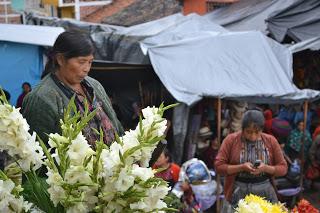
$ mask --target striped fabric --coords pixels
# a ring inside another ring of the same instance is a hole
[[[248,162],[251,162],[253,165],[256,160],[262,160],[260,161],[266,164],[269,164],[269,155],[268,151],[265,146],[263,141],[261,140],[253,141],[255,142],[244,140],[246,139],[242,139],[242,149],[240,155],[240,164]],[[243,178],[254,178],[265,175],[266,174],[262,173],[258,175],[253,175],[247,172],[242,172],[238,174],[238,177]]]

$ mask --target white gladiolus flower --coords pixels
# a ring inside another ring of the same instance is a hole
[[[140,144],[138,140],[138,135],[136,131],[130,130],[131,131],[126,131],[124,136],[121,138],[123,142],[124,146],[123,144],[123,150],[126,151],[129,149],[139,145]]]
[[[147,196],[144,200],[145,204],[146,202],[150,210],[158,208],[159,207],[155,207],[160,205],[159,201],[165,197],[168,193],[169,189],[167,186],[162,185],[154,188],[149,188],[147,191]],[[162,208],[166,207],[165,205],[164,207],[160,207]]]
[[[55,206],[66,197],[66,193],[64,189],[60,186],[63,184],[63,180],[59,173],[55,172],[47,167],[48,171],[46,174],[48,178],[47,178],[46,182],[49,184],[48,193],[50,194],[50,198],[54,204]]]
[[[148,180],[149,178],[154,177],[154,174],[151,168],[147,168],[139,167],[138,165],[134,164],[132,168],[132,175],[139,178],[144,181]]]
[[[137,209],[144,210],[148,208],[147,204],[142,201],[141,201],[134,203],[130,204],[130,208],[133,209]]]
[[[55,143],[64,144],[68,144],[69,142],[68,138],[65,137],[60,135],[61,134],[55,133],[50,133],[49,135],[49,139],[48,143],[51,148],[53,148],[57,147],[57,144]]]
[[[91,179],[90,174],[83,166],[72,166],[71,164],[70,168],[68,168],[65,174],[65,181],[70,184],[81,183],[87,184],[91,184],[92,183]]]
[[[25,202],[22,196],[21,196],[17,198],[12,194],[11,193],[15,186],[15,184],[10,180],[4,180],[6,181],[0,180],[0,212],[16,212],[29,211],[32,205],[26,201]]]
[[[149,106],[143,109],[142,110],[143,117],[146,119],[154,120],[158,120],[162,118],[161,117],[158,113],[159,109],[153,106],[154,107],[149,107]]]
[[[122,212],[123,208],[121,205],[116,202],[109,202],[107,206],[105,207],[103,211],[104,213],[117,212]]]
[[[72,165],[82,165],[85,158],[85,157],[90,156],[94,154],[94,152],[84,137],[81,132],[71,143],[67,152],[68,155],[70,159]]]
[[[116,190],[120,192],[124,192],[128,190],[134,184],[134,180],[135,178],[129,174],[128,173],[127,168],[122,168],[119,174],[119,176],[117,180],[115,182],[115,186]]]
[[[119,153],[122,153],[123,155],[123,149],[120,144],[116,143],[113,143],[110,147],[110,149],[108,150],[104,149],[101,154],[104,170],[106,176],[112,176],[114,168],[120,165],[121,163]]]
[[[34,134],[31,136],[28,131],[29,130],[29,126],[26,121],[22,116],[19,111],[19,110],[7,104],[2,104],[0,107],[0,150],[6,150],[10,156],[12,156],[16,158],[23,171],[29,171],[31,167],[35,170],[39,168],[43,164],[42,159],[44,158],[44,154],[42,149],[38,142],[36,142],[36,135]]]
[[[145,147],[141,149],[140,164],[143,167],[148,167],[149,165],[150,160],[152,156],[152,153],[156,147],[154,146],[152,147]]]
[[[69,213],[84,213],[89,212],[89,210],[87,206],[86,205],[85,206],[83,202],[79,202],[74,205],[70,207],[68,207],[66,212]]]

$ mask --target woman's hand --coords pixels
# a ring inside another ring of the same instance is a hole
[[[241,170],[247,172],[251,173],[255,171],[254,167],[253,167],[252,163],[248,162],[244,163],[241,165]]]
[[[275,171],[275,167],[265,164],[262,161],[260,165],[261,166],[259,166],[252,171],[251,174],[256,175],[258,175],[262,173],[266,173],[272,175],[273,175]]]

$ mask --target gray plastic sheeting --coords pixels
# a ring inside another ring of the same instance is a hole
[[[298,0],[241,0],[240,2],[234,3],[229,6],[217,9],[212,12],[205,15],[209,20],[218,24],[222,26],[231,31],[240,31],[257,30],[267,34],[267,26],[265,20],[274,12],[286,8]]]
[[[320,48],[320,37],[316,37],[314,38],[313,38],[300,42],[289,47],[288,48],[294,53],[307,49],[314,50],[319,50]]]
[[[188,105],[192,105],[204,97],[234,98],[238,100],[243,100],[251,102],[270,103],[289,103],[300,102],[307,99],[315,99],[319,98],[319,92],[312,90],[300,90],[292,83],[292,53],[284,46],[268,38],[260,32],[255,31],[247,32],[227,32],[219,26],[210,26],[214,30],[206,29],[208,30],[200,29],[195,32],[195,29],[189,29],[186,22],[185,28],[168,30],[165,32],[147,39],[141,43],[142,50],[149,55],[150,59],[155,71],[164,85],[176,99]]]
[[[292,5],[271,15],[266,21],[268,22],[268,28],[274,38],[280,42],[284,40],[285,36],[287,35],[296,41],[302,41],[316,37],[320,35],[320,0],[299,0]]]

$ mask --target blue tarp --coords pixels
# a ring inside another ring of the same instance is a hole
[[[43,68],[43,57],[42,48],[36,45],[32,45],[12,42],[8,42],[0,41],[0,65],[0,86],[9,92],[11,96],[11,104],[15,105],[18,97],[22,91],[22,86],[21,88],[23,82],[29,82],[33,87],[39,82]]]

